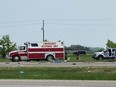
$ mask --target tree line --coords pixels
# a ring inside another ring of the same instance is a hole
[[[71,46],[66,47],[68,46],[65,46],[65,50],[83,50],[90,51],[90,47],[88,47],[80,45],[69,45]]]
[[[81,50],[92,51],[103,51],[104,49],[105,48],[95,47],[88,47],[80,45],[71,45],[67,47],[64,48],[67,50]],[[106,48],[116,48],[116,43],[108,39],[107,43],[106,44]],[[93,49],[94,49],[95,50],[93,50]]]

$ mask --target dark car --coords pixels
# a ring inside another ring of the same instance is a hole
[[[73,52],[73,55],[82,54],[84,54],[85,56],[86,52],[85,50],[81,50],[79,51]]]

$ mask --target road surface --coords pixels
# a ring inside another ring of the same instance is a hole
[[[116,81],[94,81],[80,80],[0,80],[0,87],[116,87]]]
[[[50,62],[1,62],[0,65],[0,67],[20,67],[18,66],[23,67],[80,67],[93,66],[98,67],[105,66],[109,67],[107,66],[116,66],[116,62],[52,62],[54,63]]]

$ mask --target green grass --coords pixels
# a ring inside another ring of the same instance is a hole
[[[58,68],[57,66],[57,68],[53,67],[35,67],[37,68],[33,67],[7,67],[5,68],[1,67],[0,70],[0,79],[47,79],[62,80],[116,80],[116,67],[77,67],[73,68],[69,67],[71,68],[67,67],[68,68],[64,67],[66,68],[62,67]],[[24,73],[21,72],[23,71]]]
[[[92,61],[96,61],[92,58],[92,54],[81,55],[79,56],[79,60],[76,60],[76,55],[68,54],[69,59],[70,57],[70,62],[79,62]]]
[[[0,58],[0,62],[11,62],[11,60],[4,58]]]
[[[89,53],[85,55],[80,55],[79,58],[79,60],[76,60],[76,55],[68,54],[68,58],[70,58],[69,62],[109,62],[116,61],[116,60],[109,59],[97,60],[92,58],[93,53],[92,55],[92,53]]]

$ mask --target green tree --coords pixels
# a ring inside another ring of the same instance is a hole
[[[15,50],[16,48],[16,43],[11,42],[9,35],[5,35],[0,39],[0,43],[1,47],[0,53],[3,59],[4,58],[5,58],[7,54],[11,51]]]
[[[116,43],[115,43],[112,41],[108,39],[107,44],[106,43],[107,48],[116,48]]]

